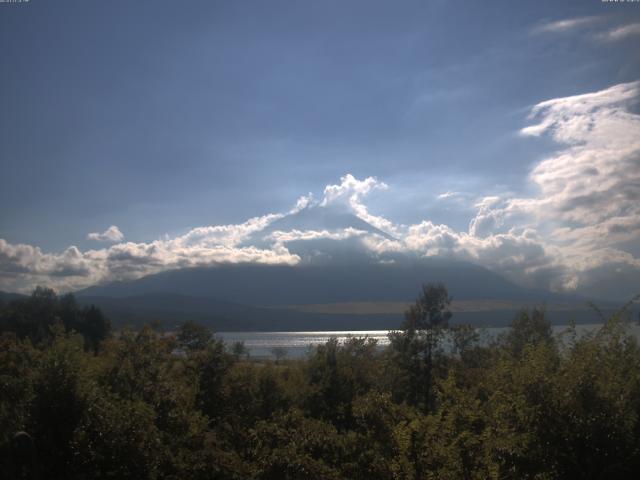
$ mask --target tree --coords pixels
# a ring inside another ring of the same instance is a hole
[[[288,353],[286,349],[284,347],[280,346],[276,346],[271,349],[271,353],[274,358],[275,358],[277,364],[283,360],[287,357]]]
[[[69,466],[73,456],[70,444],[75,430],[88,406],[86,399],[86,381],[87,370],[81,338],[65,336],[62,327],[58,325],[55,329],[51,346],[44,352],[42,360],[34,375],[33,396],[25,429],[35,440],[38,460],[46,469],[48,479],[64,479],[70,477]]]
[[[244,342],[240,341],[237,341],[232,344],[231,351],[234,356],[238,359],[242,357],[244,357],[248,358],[250,355],[249,349],[245,346]]]
[[[512,322],[509,331],[500,339],[514,357],[520,357],[527,346],[535,346],[543,343],[547,344],[551,344],[553,340],[552,330],[550,321],[546,318],[544,308],[535,308],[530,311],[526,309],[522,309],[516,316]]]
[[[422,286],[422,291],[415,303],[405,313],[405,320],[402,326],[402,331],[390,333],[389,337],[397,362],[404,374],[405,385],[403,389],[406,400],[415,405],[421,405],[427,412],[433,408],[433,382],[434,356],[441,343],[442,338],[452,314],[449,309],[451,299],[445,286],[441,284],[427,284]]]
[[[50,342],[53,338],[53,330],[56,325],[62,325],[67,332],[74,331],[81,334],[85,340],[85,349],[90,349],[96,352],[101,342],[111,334],[111,324],[98,307],[92,305],[80,308],[73,294],[68,294],[58,297],[53,290],[37,286],[30,297],[13,301],[0,311],[0,332],[8,331],[15,333],[18,338],[23,339],[28,337],[33,343]]]
[[[307,368],[307,376],[310,388],[306,401],[306,409],[313,417],[331,421],[336,427],[342,427],[351,423],[351,402],[353,398],[353,382],[345,373],[340,361],[340,348],[337,338],[332,337],[324,344],[318,345],[308,359]]]
[[[111,331],[111,324],[108,318],[104,316],[101,310],[93,305],[92,305],[82,310],[82,321],[78,331],[84,336],[86,345],[92,350],[96,352],[100,343],[110,335]]]
[[[60,321],[57,309],[58,304],[55,292],[51,289],[41,287],[37,287],[29,298],[22,300],[16,300],[10,303],[6,313],[3,329],[15,332],[19,338],[30,338],[32,342],[37,343],[51,338],[51,327]]]
[[[203,350],[211,343],[213,336],[212,332],[205,326],[192,321],[187,321],[181,325],[178,334],[178,341],[180,346],[190,351]]]
[[[193,358],[197,375],[197,403],[200,410],[210,419],[216,419],[225,415],[227,408],[234,408],[229,399],[228,390],[225,384],[225,379],[236,361],[234,356],[226,352],[224,344],[221,340],[210,341],[205,349],[195,352]]]

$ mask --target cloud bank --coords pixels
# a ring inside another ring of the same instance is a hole
[[[595,292],[604,284],[624,293],[640,286],[640,116],[632,111],[640,96],[640,82],[631,82],[590,93],[544,101],[532,107],[529,118],[530,124],[519,132],[523,137],[550,137],[557,145],[556,151],[531,169],[528,179],[536,193],[523,198],[488,195],[475,199],[452,192],[440,193],[439,200],[456,196],[476,209],[465,232],[426,219],[413,225],[399,224],[370,212],[365,203],[367,195],[374,191],[392,190],[383,182],[373,177],[359,179],[350,174],[343,176],[338,184],[326,186],[321,199],[315,200],[312,194],[301,197],[290,211],[253,218],[239,224],[198,227],[181,236],[144,243],[124,242],[124,237],[116,226],[88,236],[91,240],[117,242],[106,248],[82,251],[73,245],[60,253],[44,253],[37,247],[0,241],[0,290],[28,291],[39,283],[65,291],[111,281],[133,279],[165,270],[197,266],[211,266],[223,263],[301,264],[320,259],[356,258],[360,261],[391,262],[399,258],[445,257],[475,262],[526,286],[562,291]],[[328,216],[337,216],[340,221],[326,222]],[[332,254],[342,248],[343,256]],[[625,285],[617,285],[623,276]]]

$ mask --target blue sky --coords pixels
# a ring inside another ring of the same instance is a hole
[[[337,185],[348,172],[360,181],[372,175],[389,188],[372,190],[367,198],[368,212],[409,226],[426,220],[465,232],[478,213],[478,203],[483,197],[526,198],[540,194],[530,172],[560,147],[549,135],[522,136],[521,130],[532,124],[531,109],[540,102],[594,92],[640,80],[640,4],[587,1],[388,2],[166,1],[32,1],[18,4],[0,4],[0,106],[0,236],[7,244],[39,247],[43,252],[60,253],[73,244],[82,252],[97,246],[86,237],[116,224],[128,242],[148,243],[168,235],[172,239],[201,226],[240,224],[248,218],[290,210],[300,196],[312,191],[319,199],[326,185]],[[638,113],[637,103],[624,100],[630,114]],[[638,245],[632,237],[625,252]],[[551,227],[537,228],[541,235]]]

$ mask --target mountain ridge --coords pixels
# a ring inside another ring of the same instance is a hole
[[[296,304],[331,303],[361,301],[410,301],[414,299],[423,283],[444,283],[454,299],[489,299],[531,301],[559,301],[575,297],[521,287],[484,268],[467,262],[443,260],[439,259],[403,264],[313,265],[288,266],[284,265],[225,264],[212,267],[193,267],[162,272],[133,280],[90,287],[76,292],[78,296],[106,296],[119,297],[150,293],[174,293],[256,306],[270,306]]]

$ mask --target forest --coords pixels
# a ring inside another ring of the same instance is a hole
[[[369,338],[353,338],[342,344],[333,338],[301,359],[252,359],[241,344],[227,346],[204,326],[189,321],[170,334],[150,325],[137,329],[112,330],[110,322],[96,307],[79,307],[72,295],[57,296],[53,291],[38,287],[29,298],[0,304],[0,477],[4,479],[440,479],[632,479],[640,469],[640,349],[624,307],[590,334],[578,335],[574,324],[555,336],[542,307],[518,312],[506,333],[485,343],[471,325],[451,326],[450,298],[443,284],[424,285],[414,305],[406,313],[403,328],[390,334],[390,347],[382,348]]]

